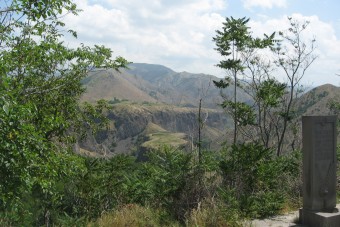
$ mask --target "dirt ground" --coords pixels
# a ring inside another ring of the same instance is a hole
[[[297,211],[293,211],[295,212],[291,212],[285,215],[277,216],[271,218],[263,219],[262,220],[258,219],[250,221],[247,221],[244,226],[247,227],[301,227],[304,225],[300,225],[293,223],[297,221],[298,221],[299,216],[299,212]]]
[[[261,219],[259,219],[248,221],[243,225],[246,227],[308,227],[305,225],[298,224],[294,223],[297,222],[299,218],[299,212],[298,210],[286,214],[284,215],[277,216],[270,218],[259,220]],[[340,211],[340,204],[337,204],[336,208]]]

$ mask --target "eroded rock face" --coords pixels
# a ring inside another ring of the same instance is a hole
[[[172,133],[186,133],[188,142],[192,142],[193,138],[197,137],[198,117],[198,108],[173,107],[164,105],[152,105],[130,104],[120,104],[114,106],[113,110],[108,115],[112,127],[107,131],[101,131],[96,136],[88,135],[88,139],[80,143],[80,147],[84,149],[99,153],[107,152],[116,153],[130,153],[139,149],[137,147],[148,139],[147,134],[151,132],[146,130],[146,129],[150,123],[160,128],[158,129],[150,129],[156,131],[160,129]],[[224,132],[223,131],[231,122],[223,112],[218,110],[202,109],[202,117],[205,122],[206,129],[213,130],[214,133],[203,132],[209,139],[213,140],[220,136],[223,136]]]

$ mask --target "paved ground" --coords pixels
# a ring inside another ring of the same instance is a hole
[[[248,227],[307,227],[304,225],[294,223],[297,222],[299,217],[299,211],[295,211],[293,212],[288,213],[285,215],[276,216],[274,217],[261,220],[257,219],[255,220],[249,221],[243,226]],[[340,204],[337,204],[337,209],[340,210]]]
[[[245,227],[302,227],[302,225],[298,225],[293,222],[299,221],[298,220],[299,216],[298,211],[294,211],[287,214],[286,215],[276,216],[272,218],[269,218],[261,220],[255,220],[245,223]]]

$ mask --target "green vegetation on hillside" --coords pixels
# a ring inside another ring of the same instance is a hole
[[[145,150],[142,144],[151,140],[152,137],[155,139],[153,143],[157,148],[160,145],[169,144],[175,142],[181,147],[185,146],[186,150],[190,150],[197,146],[198,134],[196,130],[198,125],[198,121],[197,108],[175,106],[157,103],[139,103],[128,101],[122,101],[110,105],[110,110],[105,114],[109,119],[109,130],[103,130],[98,136],[88,135],[87,143],[81,142],[80,147],[85,149],[94,151],[99,150],[98,144],[110,153],[132,153],[137,154],[141,150]],[[207,109],[202,109],[202,115],[205,119],[205,126],[202,131],[202,135],[204,140],[204,146],[213,149],[219,149],[223,141],[226,127],[230,125],[228,116],[221,110]],[[155,144],[157,138],[162,138],[163,143]],[[155,137],[155,133],[163,132],[162,133]],[[117,146],[111,148],[113,142]],[[153,136],[150,135],[152,132]]]
[[[174,148],[178,148],[183,149],[186,145],[189,142],[185,140],[186,136],[186,134],[182,133],[173,133],[169,132],[157,125],[153,123],[149,123],[143,133],[143,134],[146,138],[144,139],[147,140],[140,145],[143,149],[147,150],[158,149],[164,146],[165,144],[170,146]]]

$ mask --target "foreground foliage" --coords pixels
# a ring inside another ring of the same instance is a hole
[[[165,148],[149,153],[149,160],[143,163],[133,163],[127,164],[134,167],[125,172],[125,180],[115,180],[111,177],[109,181],[119,182],[122,186],[119,190],[121,203],[112,208],[116,210],[113,215],[117,216],[122,204],[138,204],[146,208],[156,209],[163,220],[169,220],[161,225],[167,226],[170,222],[188,226],[231,225],[242,225],[241,220],[245,218],[253,218],[264,217],[276,214],[293,201],[299,206],[300,195],[298,191],[300,184],[299,178],[300,156],[296,153],[278,158],[269,150],[258,144],[243,144],[221,152],[213,152],[207,151],[203,152],[203,163],[198,164],[197,153],[186,154],[181,151]],[[107,190],[113,193],[111,198],[118,192],[111,188]],[[230,152],[230,158],[225,159],[225,152]],[[106,182],[111,174],[106,170]],[[245,155],[254,152],[250,159]],[[116,161],[123,163],[117,156]],[[131,161],[131,157],[125,156],[125,158]],[[85,197],[90,199],[90,194]],[[100,194],[106,191],[96,192]],[[116,162],[111,160],[112,164]]]
[[[211,225],[228,226],[238,226],[242,224],[241,220],[245,218],[256,218],[276,214],[293,201],[299,199],[298,193],[293,194],[291,185],[286,182],[299,182],[299,155],[283,156],[279,158],[270,154],[268,150],[257,144],[245,144],[220,152],[203,151],[202,155],[203,161],[199,166],[197,153],[186,153],[166,147],[149,153],[147,162],[136,162],[134,157],[125,155],[118,155],[110,159],[102,159],[86,158],[74,155],[64,157],[63,161],[68,165],[72,164],[79,169],[73,169],[68,166],[68,171],[74,170],[73,174],[64,175],[64,179],[55,180],[52,194],[45,193],[38,187],[32,187],[33,192],[26,190],[21,190],[20,205],[25,212],[20,214],[9,207],[5,208],[0,219],[1,225],[40,225],[48,223],[58,226],[67,226],[84,225],[92,220],[91,226],[108,226],[118,224],[128,224],[132,226],[142,226],[147,223],[151,226],[207,226]],[[245,153],[255,152],[251,158],[247,160]],[[231,157],[225,160],[225,152],[229,152]],[[48,220],[46,220],[46,210],[48,210]]]
[[[63,12],[77,14],[76,5],[70,0],[33,1],[21,0],[4,0],[0,6],[0,220],[10,225],[21,223],[25,225],[40,225],[44,223],[49,223],[54,211],[60,205],[63,195],[60,188],[64,187],[63,181],[67,181],[82,173],[85,168],[83,159],[71,154],[71,144],[80,137],[81,130],[95,124],[94,119],[98,111],[86,111],[92,109],[87,106],[83,107],[79,106],[79,97],[84,91],[80,82],[90,70],[100,67],[117,69],[126,65],[126,61],[122,58],[111,59],[112,51],[102,46],[88,47],[84,45],[74,49],[68,47],[61,40],[65,24],[60,20]],[[72,35],[76,37],[76,32],[69,30]]]

